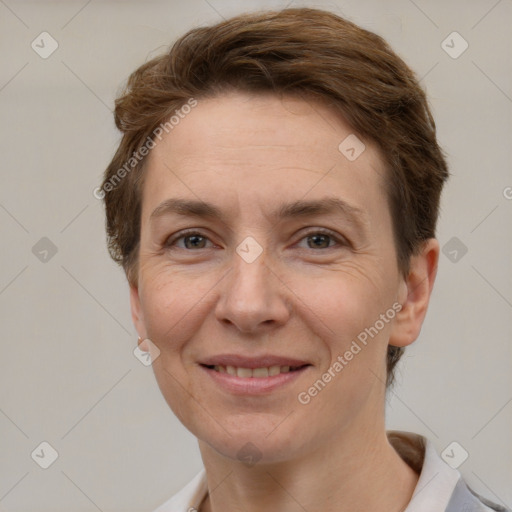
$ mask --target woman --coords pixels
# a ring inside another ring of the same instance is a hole
[[[187,487],[157,510],[163,511],[306,510],[474,511],[505,510],[470,492],[458,472],[444,463],[427,440],[416,434],[385,431],[385,395],[401,353],[419,335],[436,275],[439,247],[435,234],[441,190],[448,174],[426,98],[413,73],[380,37],[330,13],[308,8],[239,16],[214,26],[192,30],[180,39],[169,52],[146,63],[131,75],[126,90],[116,103],[115,122],[124,135],[100,189],[105,201],[110,252],[122,264],[130,284],[132,313],[141,349],[150,352],[158,384],[172,411],[197,438],[205,468]]]

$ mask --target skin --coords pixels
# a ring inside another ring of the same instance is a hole
[[[398,270],[389,208],[382,184],[386,176],[378,150],[365,139],[366,150],[354,161],[349,161],[337,147],[353,130],[325,105],[299,98],[233,93],[203,100],[150,152],[143,190],[138,280],[130,286],[133,321],[146,350],[161,351],[153,366],[160,389],[175,414],[198,439],[211,493],[201,506],[201,511],[304,511],[401,510],[410,501],[418,476],[390,446],[385,433],[385,365],[387,345],[405,346],[416,340],[425,316],[436,272],[440,244],[434,239],[428,240],[411,260],[410,273],[404,277]],[[227,352],[252,356],[264,353],[296,357],[312,365],[291,383],[264,396],[236,396],[220,389],[198,363],[203,357]],[[374,324],[396,302],[402,309],[306,406],[298,402],[297,395],[310,387],[350,345],[360,332]],[[275,220],[269,214],[283,203],[337,197],[359,209],[357,224],[338,213]],[[224,220],[165,214],[152,219],[151,213],[169,197],[213,202],[226,215]],[[254,262],[248,264],[234,250],[248,236],[252,236],[264,250]],[[238,451],[250,441],[262,456],[255,465],[246,465],[237,458]],[[170,237],[192,227],[205,239],[177,238],[165,246]],[[333,231],[334,238],[312,237],[321,228]]]

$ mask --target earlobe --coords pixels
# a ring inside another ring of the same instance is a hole
[[[409,345],[415,341],[419,335],[427,310],[436,275],[439,255],[439,242],[432,237],[424,242],[419,253],[411,257],[408,277],[402,281],[401,300],[405,295],[400,312],[396,315],[389,341],[390,345],[401,347]]]
[[[146,351],[145,342],[146,338],[147,338],[143,312],[141,306],[141,304],[138,289],[135,285],[130,285],[130,300],[132,321],[137,332],[139,336],[139,345],[142,351]]]

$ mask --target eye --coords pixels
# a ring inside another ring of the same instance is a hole
[[[173,237],[169,238],[165,243],[165,248],[171,248],[176,247],[180,249],[190,250],[199,249],[205,249],[210,247],[206,246],[207,242],[211,242],[207,237],[200,233],[195,231],[188,231],[186,232],[182,232]],[[183,244],[179,243],[183,241]]]
[[[334,247],[337,245],[340,246],[346,246],[347,242],[332,232],[327,230],[315,230],[317,231],[312,231],[304,236],[300,241],[306,240],[307,246],[306,248],[315,249],[326,249]]]
[[[181,249],[189,251],[212,248],[214,245],[208,237],[197,231],[190,230],[178,233],[167,240],[164,245],[166,249]],[[347,246],[348,242],[342,237],[328,230],[322,229],[318,229],[308,233],[301,238],[298,245],[306,241],[307,246],[300,248],[311,249],[329,249],[338,246]]]

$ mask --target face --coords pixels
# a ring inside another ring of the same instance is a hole
[[[365,139],[365,150],[354,160],[360,147],[341,153],[338,145],[354,132],[326,106],[299,99],[233,93],[202,101],[150,152],[143,189],[138,281],[131,291],[132,313],[140,337],[149,339],[161,353],[152,365],[161,391],[175,414],[200,441],[233,460],[248,441],[255,445],[266,461],[293,459],[331,443],[342,434],[383,425],[386,350],[389,342],[401,338],[398,308],[407,300],[407,285],[398,270],[390,214],[383,186],[386,174],[375,146]]]

